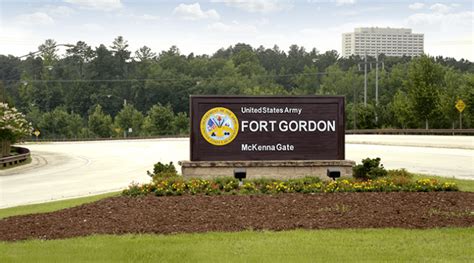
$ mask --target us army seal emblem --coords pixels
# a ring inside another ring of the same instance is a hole
[[[204,137],[206,141],[213,145],[220,146],[226,145],[233,141],[236,137],[238,133],[239,127],[238,119],[232,111],[226,108],[222,107],[216,107],[207,111],[203,116],[200,123],[200,128],[202,136]]]

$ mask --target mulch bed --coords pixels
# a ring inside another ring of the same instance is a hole
[[[56,239],[99,234],[154,233],[160,234],[189,233],[216,231],[271,230],[342,228],[385,228],[390,227],[405,228],[474,227],[474,193],[454,192],[411,193],[403,192],[393,193],[350,193],[261,195],[183,196],[161,197],[150,196],[142,197],[114,197],[87,204],[50,213],[16,216],[0,220],[0,240],[10,241],[36,238],[41,239]]]

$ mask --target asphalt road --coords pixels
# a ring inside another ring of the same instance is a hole
[[[179,160],[189,160],[189,143],[187,138],[161,139],[118,141],[75,142],[42,143],[25,145],[32,151],[32,162],[28,165],[6,170],[0,170],[0,207],[8,207],[95,194],[123,189],[132,182],[148,182],[149,178],[145,171],[152,170],[153,163],[173,161],[176,165]],[[347,135],[346,140],[346,159],[358,161],[367,157],[381,157],[386,168],[405,168],[413,172],[469,179],[474,179],[474,137],[460,136],[410,136],[388,135]]]

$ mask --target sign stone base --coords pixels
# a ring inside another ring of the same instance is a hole
[[[180,163],[183,177],[204,178],[208,179],[218,177],[234,177],[234,169],[239,168],[246,168],[246,179],[265,178],[271,178],[284,179],[299,178],[309,176],[319,177],[323,180],[331,180],[327,175],[327,169],[340,171],[342,177],[352,177],[352,168],[356,162],[349,160],[277,160],[275,161],[180,161]]]

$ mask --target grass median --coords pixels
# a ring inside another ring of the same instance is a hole
[[[0,262],[163,262],[382,262],[386,261],[401,262],[474,262],[474,228],[446,228],[442,229],[412,230],[402,229],[320,230],[301,230],[277,232],[259,232],[251,231],[231,233],[214,233],[196,234],[158,235],[92,236],[72,239],[44,241],[36,240],[11,243],[0,242]]]
[[[446,177],[437,176],[433,175],[431,176],[427,175],[415,174],[413,179],[417,180],[418,179],[435,179],[442,183],[447,182],[452,182],[456,183],[459,188],[460,191],[465,192],[474,192],[474,180],[458,179]]]
[[[51,212],[92,202],[102,199],[114,196],[120,195],[120,192],[112,192],[103,194],[84,197],[50,202],[38,204],[19,206],[8,208],[0,209],[0,219],[12,216],[30,214]]]

